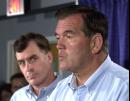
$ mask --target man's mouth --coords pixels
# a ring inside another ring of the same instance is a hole
[[[35,78],[35,75],[33,74],[27,73],[27,79],[29,80]]]

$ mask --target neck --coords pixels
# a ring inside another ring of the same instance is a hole
[[[99,55],[93,56],[95,57],[91,59],[90,65],[86,65],[86,67],[81,69],[81,70],[76,73],[75,73],[77,85],[80,86],[84,84],[95,71],[96,71],[106,58],[107,56],[108,55],[103,53],[101,54],[97,54]]]
[[[41,93],[40,92],[43,87],[48,87],[56,78],[56,77],[53,72],[53,71],[49,73],[44,81],[43,82],[45,83],[43,83],[39,86],[36,85],[32,86],[34,92],[37,96]]]

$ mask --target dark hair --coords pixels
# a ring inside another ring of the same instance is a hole
[[[27,48],[29,42],[32,41],[36,42],[36,43],[39,48],[40,49],[45,51],[46,52],[50,51],[50,48],[48,40],[42,35],[38,33],[34,33],[30,32],[25,34],[24,34],[19,37],[14,43],[14,51],[17,52],[22,52],[23,50]]]
[[[17,79],[21,78],[24,78],[25,79],[23,74],[21,73],[17,73],[13,75],[12,75],[10,79],[10,81],[14,81],[12,80],[19,78]]]
[[[83,20],[84,24],[84,28],[82,28],[82,30],[88,38],[89,37],[90,37],[96,34],[97,33],[101,33],[101,34],[103,38],[104,43],[104,47],[103,46],[104,50],[108,51],[105,48],[107,48],[108,30],[108,22],[106,16],[101,13],[98,11],[96,9],[84,6],[76,5],[72,5],[70,6],[66,6],[68,7],[60,8],[61,9],[57,10],[56,15],[57,20],[66,18],[67,17],[71,15],[78,14],[80,14]]]

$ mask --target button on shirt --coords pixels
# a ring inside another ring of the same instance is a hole
[[[128,70],[127,70],[111,61],[110,57],[108,56],[106,59],[100,66],[92,76],[81,86],[77,86],[76,82],[76,78],[74,74],[71,75],[65,79],[58,83],[57,87],[55,89],[52,93],[50,97],[49,97],[47,101],[128,101],[129,99],[129,90],[128,92],[129,86],[128,87],[129,79],[129,75]]]
[[[47,87],[41,89],[40,94],[38,97],[32,90],[32,87],[29,85],[22,88],[15,92],[11,98],[11,100],[9,101],[47,101],[45,100],[49,97],[47,96],[51,96],[50,95],[56,86],[58,82],[60,79],[60,78],[59,76],[56,80]]]

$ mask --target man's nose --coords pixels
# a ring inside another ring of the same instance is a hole
[[[57,46],[58,49],[62,49],[64,47],[64,43],[65,41],[63,38],[59,38],[57,42],[56,48]]]
[[[27,62],[26,63],[26,70],[29,71],[33,68],[32,67],[31,63]]]

